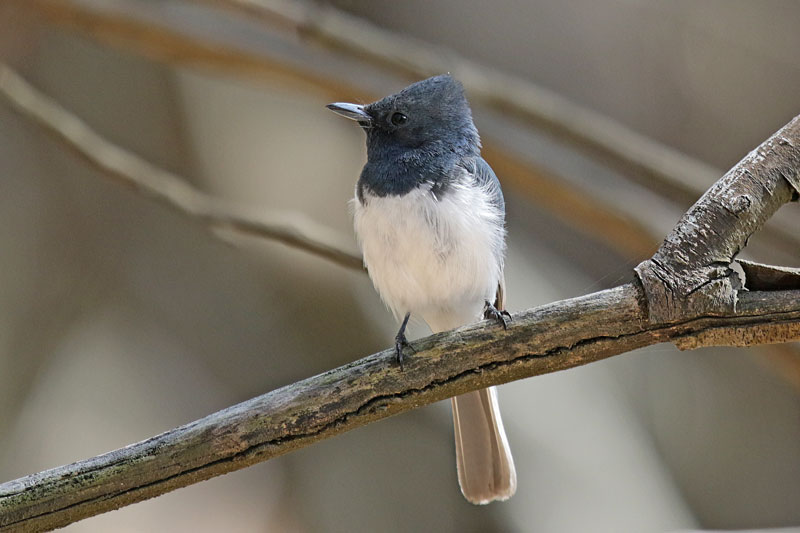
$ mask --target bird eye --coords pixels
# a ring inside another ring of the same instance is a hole
[[[408,117],[402,113],[396,112],[391,116],[391,121],[395,126],[399,126],[404,124],[408,121]]]

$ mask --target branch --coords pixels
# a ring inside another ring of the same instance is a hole
[[[677,203],[682,209],[693,202],[720,175],[718,170],[698,160],[653,140],[601,114],[580,106],[554,92],[523,79],[472,61],[430,43],[419,41],[379,27],[326,4],[301,0],[189,0],[194,2],[222,6],[268,24],[291,29],[303,38],[416,79],[449,72],[461,81],[472,101],[517,120],[524,121],[627,176],[631,180]],[[800,240],[794,230],[771,226],[764,231],[771,243],[784,243],[793,250],[800,246]],[[652,249],[649,242],[645,245],[648,252]]]
[[[658,323],[711,313],[725,313],[736,308],[741,281],[729,265],[752,235],[785,203],[797,199],[800,194],[800,115],[749,154],[707,191],[687,212],[668,236],[655,255],[635,268],[644,287],[649,305],[651,321]]]
[[[44,15],[50,23],[65,27],[102,44],[138,54],[163,63],[212,68],[227,75],[248,79],[275,81],[306,93],[318,95],[328,101],[347,99],[369,101],[378,96],[360,87],[340,80],[325,72],[315,73],[319,62],[309,64],[300,57],[272,57],[274,49],[266,49],[257,54],[227,44],[225,37],[237,32],[231,31],[221,35],[209,35],[206,30],[200,36],[173,28],[182,21],[171,21],[167,13],[157,13],[143,21],[130,14],[117,14],[112,7],[92,8],[67,0],[26,0],[24,5]],[[637,219],[637,213],[620,214],[619,209],[631,204],[612,205],[578,185],[565,183],[563,179],[488,140],[484,144],[484,154],[503,180],[531,201],[541,206],[563,222],[603,242],[627,256],[646,258],[657,244],[659,233],[654,233]],[[157,15],[162,15],[157,25],[150,20]],[[295,41],[283,43],[287,46],[299,47]],[[286,19],[275,15],[293,28]],[[295,4],[286,4],[287,11]],[[377,72],[373,76],[386,76]]]
[[[800,340],[800,290],[745,291],[728,282],[727,287],[735,292],[734,305],[727,305],[727,294],[718,300],[724,304],[710,309],[701,298],[698,307],[679,305],[664,314],[658,298],[648,301],[660,282],[669,287],[682,287],[680,279],[653,279],[642,274],[642,288],[638,282],[518,313],[507,331],[487,321],[429,337],[413,343],[416,353],[401,371],[394,363],[394,350],[386,350],[318,376],[295,383],[142,442],[91,459],[47,471],[0,485],[0,531],[21,530],[37,531],[54,528],[269,459],[372,422],[450,397],[493,385],[574,367],[659,342],[674,342],[682,350],[704,346],[749,346]],[[733,253],[737,243],[759,228],[779,203],[796,197],[800,143],[800,120],[799,116],[728,173],[689,211],[655,255],[669,265],[687,264],[687,271],[661,270],[664,276],[713,277],[717,271],[706,268],[726,259],[715,252]],[[673,303],[715,284],[701,284],[689,294],[674,291]],[[674,234],[698,239],[676,246]],[[750,204],[737,199],[746,195]]]
[[[704,187],[712,183],[719,174],[715,169],[677,151],[667,148],[600,114],[579,106],[555,93],[522,79],[481,65],[434,45],[397,34],[325,4],[306,1],[266,0],[190,0],[196,2],[224,7],[270,25],[290,29],[306,39],[416,79],[448,72],[461,81],[472,101],[530,123],[623,172],[642,184],[686,205],[702,194]]]
[[[115,5],[91,6],[71,0],[17,0],[18,4],[43,14],[49,21],[102,43],[172,65],[210,68],[229,76],[281,84],[331,100],[352,99],[367,101],[379,96],[351,83],[349,75],[332,76],[324,56],[308,57],[309,48],[318,53],[321,47],[379,67],[371,77],[382,78],[387,70],[403,76],[417,78],[449,71],[462,78],[472,100],[518,122],[520,118],[622,172],[633,180],[677,202],[682,208],[697,198],[720,173],[704,164],[638,134],[601,115],[582,108],[525,80],[494,71],[431,45],[394,34],[331,7],[312,2],[276,0],[192,0],[196,2],[226,7],[250,20],[257,20],[283,31],[247,48],[229,36],[237,34],[235,28],[214,33],[215,25],[194,30],[185,20],[151,6],[126,11]],[[500,148],[487,137],[484,149],[494,168],[503,165],[515,173],[504,170],[501,176],[530,200],[568,224],[628,256],[643,258],[650,254],[659,239],[637,203],[610,202],[581,183],[569,183],[567,178],[552,176],[518,152]],[[762,240],[791,254],[800,246],[800,239],[789,222],[783,225],[772,224],[762,232]],[[300,48],[297,42],[284,37],[287,29],[313,45]],[[284,38],[282,51],[268,45],[276,38]],[[553,194],[540,194],[541,185]]]
[[[145,441],[100,456],[0,485],[0,532],[21,529],[39,531],[57,527],[269,459],[378,420],[460,394],[489,386],[578,366],[655,343],[679,339],[684,345],[703,344],[712,336],[718,345],[749,345],[800,339],[800,291],[743,293],[738,310],[727,317],[706,317],[668,326],[652,326],[647,319],[640,289],[630,284],[582,297],[558,302],[517,314],[507,332],[485,322],[423,339],[414,343],[416,353],[406,364],[403,372],[394,363],[394,351],[388,350],[263,395]]]
[[[105,176],[131,187],[138,192],[157,200],[180,213],[199,220],[213,230],[223,229],[276,241],[311,253],[346,267],[363,271],[362,259],[346,238],[327,227],[317,223],[299,213],[260,209],[258,213],[247,213],[193,187],[184,179],[156,166],[103,138],[77,117],[34,88],[7,65],[0,63],[0,93],[17,111],[38,124],[48,133],[64,143]],[[215,230],[217,236],[223,235]]]

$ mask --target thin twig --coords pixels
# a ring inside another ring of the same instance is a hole
[[[256,213],[247,213],[193,187],[185,180],[112,143],[96,133],[87,124],[33,87],[8,66],[0,63],[0,92],[17,111],[34,120],[48,132],[66,144],[104,175],[115,179],[183,214],[202,221],[214,230],[224,229],[277,241],[311,253],[351,269],[363,270],[362,259],[345,237],[297,212],[282,212],[264,209]]]

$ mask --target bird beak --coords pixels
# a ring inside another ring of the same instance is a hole
[[[348,103],[331,103],[326,106],[327,108],[340,115],[349,119],[358,121],[362,125],[370,125],[372,122],[372,118],[366,111],[363,105]]]

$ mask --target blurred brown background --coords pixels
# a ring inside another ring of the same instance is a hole
[[[330,3],[161,0],[8,0],[0,4],[0,54],[7,64],[106,139],[241,209],[293,211],[330,228],[354,250],[347,202],[364,159],[363,133],[323,109],[329,100],[369,100],[419,79],[420,47],[458,77],[465,59],[501,94],[509,84],[492,85],[491,72],[502,72],[533,93],[543,89],[616,124],[593,135],[621,139],[620,130],[652,140],[665,166],[689,184],[676,190],[649,179],[475,92],[474,113],[489,159],[503,182],[508,204],[509,250],[506,273],[512,312],[619,284],[660,241],[698,192],[800,111],[800,4],[793,2],[603,0],[464,2],[337,1]],[[0,113],[0,480],[7,480],[124,446],[235,403],[387,347],[397,327],[363,274],[278,243],[226,231],[221,240],[203,224],[110,178],[1,97]],[[461,499],[456,480],[449,406],[444,403],[381,422],[275,460],[70,526],[69,531],[589,531],[632,532],[800,526],[800,350],[795,346],[741,350],[709,349],[683,353],[663,344],[585,367],[503,386],[500,395],[519,478],[519,493],[507,503],[475,508]],[[750,257],[800,267],[796,203],[748,246]],[[356,42],[390,36],[398,58],[382,60],[323,34],[339,27]],[[414,336],[428,333],[417,323]]]

